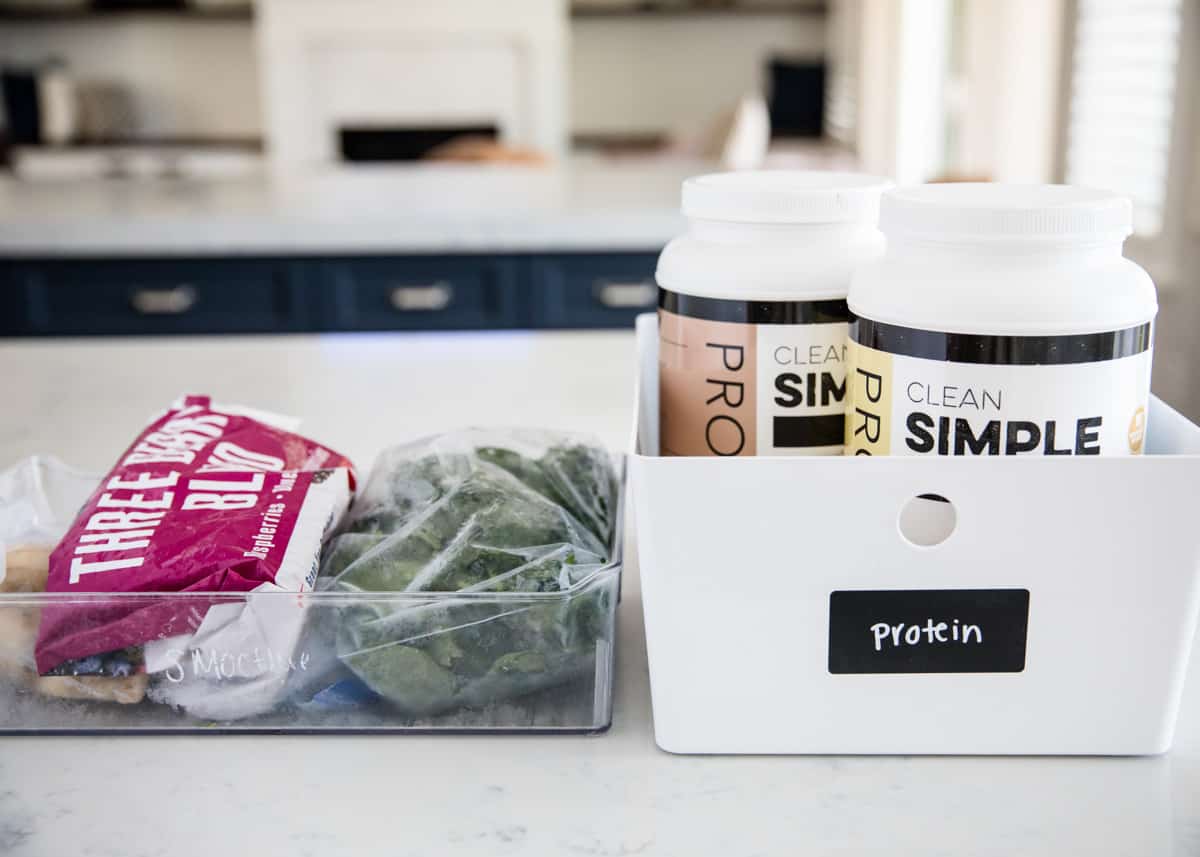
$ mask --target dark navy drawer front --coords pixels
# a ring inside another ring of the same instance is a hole
[[[656,252],[595,254],[253,258],[0,259],[0,335],[180,334],[315,331],[442,330],[504,328],[628,328],[638,313],[655,308],[656,294],[653,278]]]
[[[305,311],[300,287],[286,263],[252,260],[93,260],[43,262],[30,265],[14,264],[11,271],[9,300],[21,307],[21,333],[54,335],[228,333],[297,330],[303,328]]]
[[[16,285],[15,268],[11,263],[0,260],[0,336],[18,335],[24,332],[27,314],[25,309],[24,296],[21,289]]]
[[[540,257],[534,261],[534,280],[536,292],[534,303],[538,326],[564,328],[599,327],[630,327],[637,314],[655,309],[657,297],[654,275],[658,253],[596,254],[587,254]]]
[[[324,263],[316,283],[322,310],[317,326],[325,330],[376,330],[471,329],[516,327],[524,324],[523,300],[516,287],[516,262],[506,258],[468,257],[408,257],[336,261]]]

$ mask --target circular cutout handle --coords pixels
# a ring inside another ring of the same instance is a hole
[[[927,493],[910,498],[901,509],[897,523],[899,532],[902,538],[911,545],[924,548],[936,546],[946,541],[955,530],[957,522],[957,513],[953,503],[941,494]]]

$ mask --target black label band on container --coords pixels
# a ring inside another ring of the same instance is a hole
[[[850,338],[860,345],[891,354],[940,361],[974,364],[1029,365],[1061,365],[1105,361],[1137,355],[1148,350],[1152,342],[1152,324],[1148,323],[1120,330],[1089,334],[1057,336],[999,336],[937,332],[900,326],[858,317],[850,321]]]
[[[746,301],[693,296],[674,292],[659,288],[659,308],[676,315],[711,321],[751,324],[816,324],[846,322],[850,320],[850,313],[845,299],[813,301]]]
[[[774,446],[778,448],[816,448],[842,446],[844,442],[845,424],[845,415],[841,413],[826,415],[792,416],[773,416],[772,434]]]
[[[877,590],[835,591],[830,594],[828,671],[832,674],[1015,673],[1024,671],[1030,594],[1026,589],[964,589],[960,590]]]

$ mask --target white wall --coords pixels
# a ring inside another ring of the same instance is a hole
[[[962,150],[958,155],[963,170],[970,175],[979,175],[1003,182],[1046,182],[1054,179],[1060,111],[1066,106],[1059,104],[1063,54],[1063,30],[1067,0],[1007,0],[1002,4],[991,0],[967,0],[965,44],[966,109],[963,118]]]
[[[76,77],[123,84],[132,96],[137,134],[145,136],[198,136],[227,138],[257,136],[261,127],[253,30],[246,22],[193,20],[183,22],[136,18],[114,21],[106,20],[52,23],[14,22],[0,27],[0,61],[7,63],[39,62],[50,56],[63,57]]]
[[[571,21],[569,109],[572,133],[652,133],[702,126],[723,111],[732,108],[743,94],[762,88],[764,62],[771,52],[806,58],[819,58],[825,51],[825,19],[819,15],[755,15],[741,17],[717,14],[713,16],[581,18]],[[0,62],[29,62],[55,55],[67,58],[76,76],[125,83],[133,95],[139,122],[134,132],[143,135],[195,135],[209,137],[259,136],[263,124],[253,26],[244,21],[122,19],[49,24],[24,22],[0,27]]]
[[[947,72],[951,7],[949,0],[906,0],[901,5],[896,33],[899,62],[895,83],[895,161],[892,175],[900,185],[924,182],[937,176],[944,164],[945,108],[944,88]]]
[[[854,77],[857,86],[853,141],[864,172],[885,176],[894,176],[897,168],[898,85],[902,56],[899,38],[903,0],[835,0],[856,7],[851,17],[858,30],[857,68]]]
[[[572,23],[570,110],[573,133],[616,133],[659,132],[702,125],[723,111],[732,109],[743,94],[763,89],[765,60],[772,52],[810,59],[823,57],[826,44],[825,19],[818,15],[757,15],[740,17],[720,14],[711,16],[677,17],[580,18]]]

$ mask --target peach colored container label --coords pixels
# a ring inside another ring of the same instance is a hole
[[[846,381],[847,310],[843,301],[801,302],[749,302],[683,296],[664,290],[660,302],[660,432],[661,454],[682,456],[819,455],[841,454],[843,448]]]
[[[660,310],[660,452],[664,455],[689,456],[709,456],[755,455],[757,451],[756,388],[756,325],[715,321],[686,317]]]

